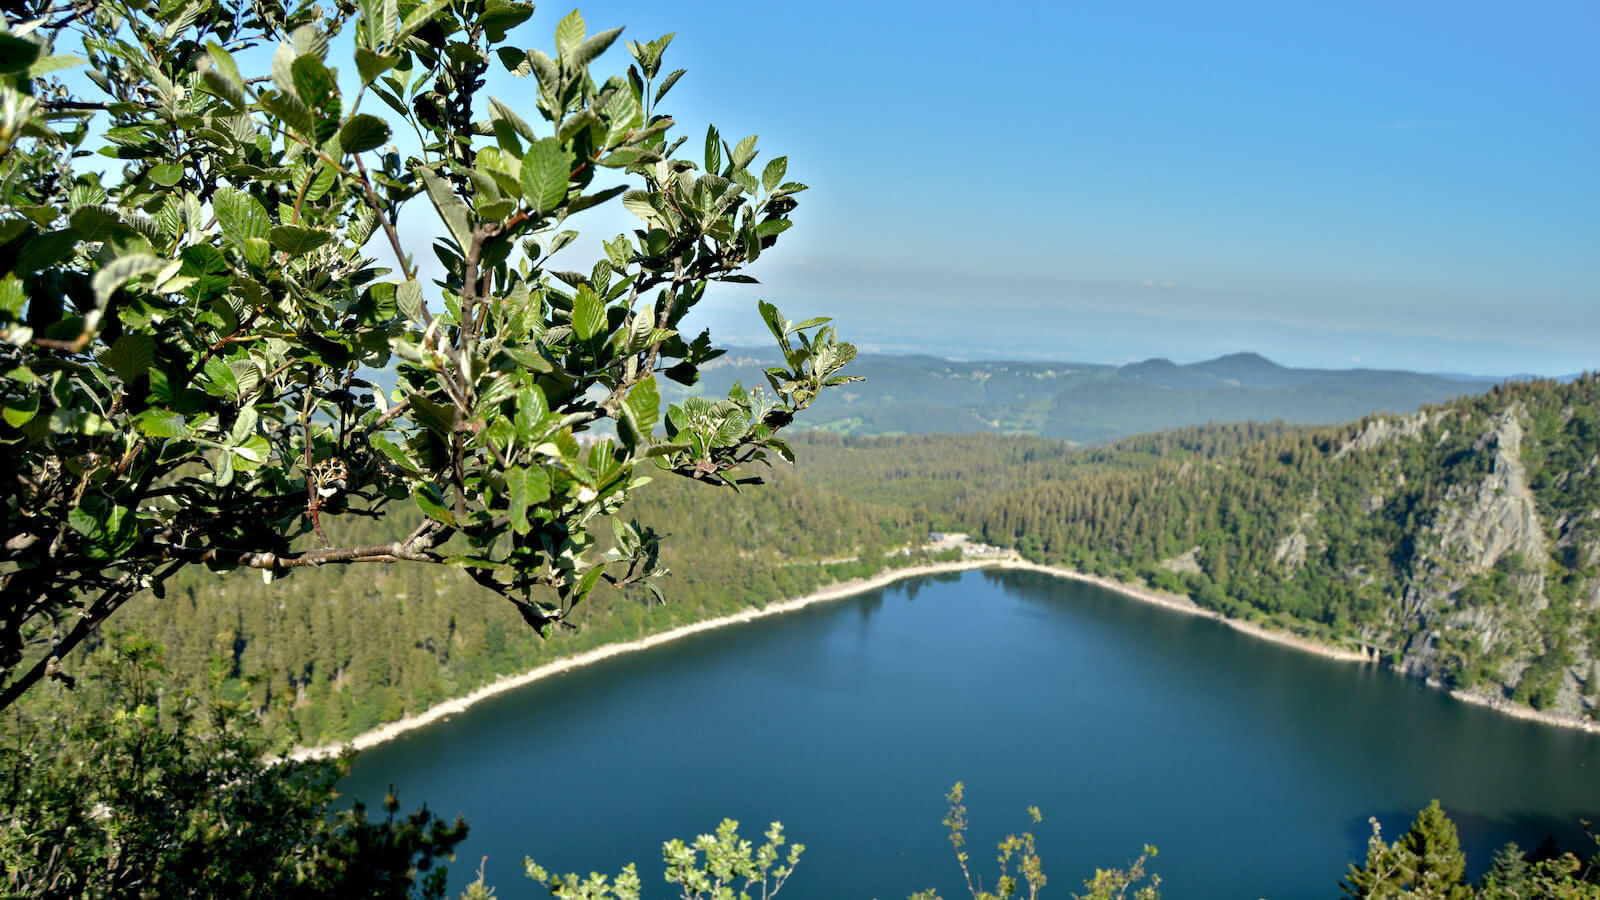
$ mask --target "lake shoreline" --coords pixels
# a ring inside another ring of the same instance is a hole
[[[1235,619],[1201,607],[1186,597],[1075,570],[1025,561],[1013,554],[1004,557],[967,559],[889,570],[870,577],[835,583],[806,595],[684,625],[633,640],[608,644],[548,662],[518,674],[504,675],[460,697],[441,702],[421,712],[365,731],[344,742],[292,749],[287,758],[296,761],[336,757],[348,750],[365,750],[453,716],[491,697],[613,657],[655,647],[690,635],[800,610],[813,605],[843,599],[906,579],[986,568],[1027,571],[1094,585],[1126,598],[1177,612],[1213,620],[1255,638],[1335,661],[1357,663],[1376,662],[1366,654]],[[1557,716],[1465,691],[1451,690],[1432,680],[1429,685],[1447,691],[1452,698],[1527,721],[1593,733],[1600,732],[1600,725],[1563,716]]]

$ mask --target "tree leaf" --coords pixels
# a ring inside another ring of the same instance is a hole
[[[396,305],[400,312],[413,322],[419,324],[424,323],[423,308],[423,294],[421,284],[414,280],[397,283],[395,299]]]
[[[510,502],[508,512],[513,527],[518,534],[526,534],[532,528],[527,516],[527,509],[548,499],[551,493],[550,477],[544,468],[531,468],[517,466],[507,469],[505,474]]]
[[[429,0],[408,14],[396,32],[394,40],[396,44],[402,43],[419,30],[429,21],[433,19],[439,12],[448,8],[450,0]]]
[[[586,285],[578,288],[573,304],[572,315],[572,328],[580,340],[588,340],[601,331],[605,324],[606,316],[604,302]]]
[[[659,104],[668,92],[685,73],[686,69],[677,69],[668,75],[657,89],[654,98],[654,103]]]
[[[25,243],[16,259],[14,271],[20,275],[26,275],[54,266],[69,255],[77,244],[78,236],[74,230],[68,229],[35,235]]]
[[[158,408],[147,410],[134,418],[134,425],[138,431],[148,437],[161,438],[186,438],[189,432],[185,417],[175,411]]]
[[[73,231],[81,241],[102,241],[128,230],[116,209],[96,204],[85,204],[74,210],[69,218],[69,223]]]
[[[554,137],[532,142],[522,161],[520,177],[525,199],[539,214],[546,215],[555,210],[566,197],[572,158]]]
[[[564,62],[570,62],[574,52],[584,40],[586,33],[586,25],[579,10],[575,9],[559,21],[555,30],[555,38],[558,55]]]
[[[704,146],[704,157],[705,173],[710,174],[715,174],[721,169],[721,143],[719,134],[714,126],[708,126]]]
[[[385,72],[394,67],[399,61],[399,57],[393,54],[379,53],[369,49],[362,47],[356,49],[355,54],[356,65],[363,84],[370,84]]]
[[[389,141],[391,133],[389,125],[381,118],[367,114],[358,114],[351,117],[339,131],[339,142],[342,149],[349,153],[359,153],[376,148]]]
[[[239,395],[239,385],[236,375],[226,361],[217,356],[213,356],[206,361],[204,368],[205,377],[202,386],[207,393],[223,399],[236,400]]]
[[[35,416],[40,406],[40,393],[31,391],[19,394],[7,393],[4,399],[4,407],[0,412],[6,424],[14,428],[20,428]]]
[[[530,142],[535,142],[535,133],[533,129],[524,119],[508,106],[496,98],[490,97],[489,102],[492,115],[508,122],[523,139]]]
[[[218,222],[226,239],[242,248],[248,238],[267,238],[271,222],[265,208],[252,194],[229,187],[222,187],[217,190],[213,198],[213,208]]]
[[[133,254],[119,257],[99,270],[92,279],[92,285],[98,306],[104,307],[114,293],[126,283],[139,277],[159,271],[167,265],[167,260],[147,254]]]
[[[0,32],[0,73],[8,74],[26,71],[39,57],[43,48],[38,44],[10,33]]]
[[[413,419],[442,438],[448,439],[455,429],[455,408],[438,403],[421,393],[410,393],[410,397]]]
[[[117,339],[111,346],[98,354],[97,359],[112,370],[125,385],[131,385],[141,377],[153,364],[157,341],[149,334],[125,334]]]
[[[395,42],[399,26],[398,0],[381,0],[381,14],[379,39],[385,44],[391,45]]]
[[[750,135],[741,140],[733,149],[731,153],[731,161],[735,169],[743,169],[756,155],[756,149],[757,135]]]
[[[530,18],[535,10],[532,4],[507,0],[488,0],[477,23],[486,30],[491,43],[498,43],[505,40],[506,32]]]
[[[271,71],[276,89],[284,94],[295,95],[296,89],[292,69],[293,64],[297,54],[290,42],[284,41],[279,44],[274,53],[271,64]]]
[[[615,28],[590,37],[575,48],[572,54],[572,65],[579,67],[586,66],[601,54],[605,52],[622,32],[623,28]]]
[[[369,444],[381,452],[403,470],[412,475],[420,474],[420,470],[416,463],[406,451],[381,434],[374,434],[369,437]]]
[[[630,390],[625,400],[625,405],[631,413],[641,432],[641,437],[648,437],[649,432],[659,420],[660,397],[655,377],[651,375],[642,380]]]
[[[414,501],[421,512],[429,518],[451,526],[455,525],[455,519],[446,504],[442,493],[438,487],[430,483],[420,483],[414,489],[412,495]]]
[[[450,183],[437,175],[430,169],[420,166],[417,170],[421,175],[430,198],[444,223],[459,246],[464,250],[469,248],[472,234],[468,207],[454,191]]]
[[[86,59],[73,55],[55,55],[35,60],[28,68],[28,78],[37,78],[58,71],[86,64]]]
[[[774,158],[767,163],[762,174],[762,185],[764,190],[770,192],[780,184],[786,172],[787,156],[780,156]]]
[[[315,229],[292,225],[274,226],[270,231],[270,240],[273,246],[291,256],[299,256],[320,248],[332,240],[332,236],[327,232]]]

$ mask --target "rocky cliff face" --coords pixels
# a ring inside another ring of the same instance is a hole
[[[1396,667],[1474,693],[1493,703],[1523,703],[1559,716],[1597,720],[1595,660],[1600,654],[1600,479],[1599,428],[1600,389],[1589,375],[1570,385],[1502,389],[1480,398],[1402,418],[1375,418],[1349,430],[1347,438],[1328,450],[1324,482],[1343,484],[1351,500],[1343,505],[1309,501],[1274,539],[1273,561],[1289,577],[1320,556],[1328,535],[1390,534],[1394,569],[1380,620],[1363,631]],[[1372,573],[1353,567],[1326,573],[1353,590]]]

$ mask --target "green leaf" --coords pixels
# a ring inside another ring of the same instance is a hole
[[[489,97],[491,116],[506,120],[524,140],[531,142],[536,141],[534,129],[519,115],[507,105],[497,99]]]
[[[411,393],[410,397],[413,420],[442,438],[448,439],[455,429],[455,410],[451,407],[438,403],[421,393]]]
[[[271,247],[269,241],[262,237],[250,237],[244,241],[244,254],[247,262],[258,267],[265,267],[270,260]]]
[[[419,6],[406,16],[397,31],[394,39],[396,44],[402,43],[435,17],[439,12],[448,8],[451,0],[427,0],[429,1]]]
[[[0,412],[6,424],[14,428],[20,428],[35,416],[40,406],[40,394],[36,391],[30,391],[22,394],[13,394],[8,392],[5,397],[3,411]]]
[[[100,362],[113,370],[125,385],[131,385],[141,377],[153,364],[157,341],[149,334],[125,334],[117,339],[110,347],[102,351],[97,357]]]
[[[466,251],[470,246],[472,234],[468,207],[454,191],[449,182],[435,174],[431,169],[420,167],[416,171],[421,173],[429,196],[444,223],[459,247]]]
[[[188,429],[185,417],[175,411],[163,409],[151,409],[142,413],[133,420],[136,429],[147,437],[162,438],[183,438],[188,436]]]
[[[566,197],[572,158],[554,137],[532,142],[522,161],[520,177],[525,199],[540,215],[546,215],[556,209]]]
[[[625,400],[625,404],[639,428],[642,437],[648,436],[649,432],[659,420],[660,397],[655,377],[651,375],[642,380],[631,389]]]
[[[281,92],[292,96],[297,93],[292,70],[293,63],[297,55],[294,48],[290,42],[284,41],[279,44],[274,53],[271,63],[271,71],[276,88]]]
[[[529,49],[526,54],[526,58],[542,88],[552,93],[556,91],[560,77],[560,70],[556,63],[540,50],[536,49]]]
[[[572,326],[579,340],[587,340],[599,333],[605,324],[606,316],[604,303],[588,286],[579,286],[574,299],[572,314]]]
[[[73,55],[54,55],[36,60],[28,68],[28,78],[38,78],[53,72],[86,64],[86,59]]]
[[[358,114],[351,117],[339,131],[339,142],[342,149],[349,153],[359,153],[376,148],[389,141],[391,132],[388,124],[381,118],[367,114]]]
[[[296,57],[290,68],[295,87],[295,93],[315,115],[313,130],[319,143],[325,141],[337,131],[341,108],[338,86],[332,74],[318,57],[309,54]]]
[[[733,149],[731,155],[731,161],[735,169],[742,169],[756,156],[757,135],[750,135],[741,140]]]
[[[788,346],[787,338],[788,330],[788,322],[778,310],[776,306],[767,301],[763,300],[758,302],[758,307],[760,314],[772,333],[786,349]]]
[[[576,597],[581,598],[587,596],[597,584],[603,574],[603,566],[597,565],[586,572],[580,580],[575,590]]]
[[[381,75],[394,67],[399,62],[399,58],[396,54],[378,53],[369,49],[362,47],[356,49],[355,54],[356,65],[363,84],[370,84]]]
[[[520,390],[517,397],[517,408],[513,421],[518,440],[529,441],[536,437],[536,431],[549,411],[548,402],[542,390],[536,384]]]
[[[654,103],[659,104],[668,92],[685,73],[686,69],[677,69],[668,75],[657,89],[654,98]]]
[[[605,52],[622,32],[623,28],[616,28],[592,36],[577,46],[572,53],[571,63],[578,67],[586,66],[601,54]]]
[[[265,207],[251,194],[227,186],[217,189],[213,199],[213,208],[224,237],[242,249],[249,238],[267,238],[270,227],[270,221]]]
[[[79,239],[85,241],[103,241],[128,230],[117,211],[112,208],[96,204],[86,204],[74,210],[69,219],[70,226]]]
[[[787,156],[780,156],[774,158],[767,163],[762,173],[762,185],[764,190],[769,192],[773,190],[781,183],[787,168]]]
[[[488,0],[477,23],[486,30],[491,43],[498,43],[505,40],[506,32],[530,18],[535,10],[532,4],[505,0]]]
[[[43,48],[35,42],[8,33],[0,32],[0,73],[8,74],[26,71],[39,57]]]
[[[559,21],[555,30],[555,40],[559,57],[564,61],[569,61],[578,47],[584,40],[586,33],[586,26],[582,16],[578,10],[575,9]]]
[[[297,134],[314,138],[318,128],[318,120],[311,108],[297,97],[294,93],[281,91],[265,91],[259,98],[260,106],[281,121]]]
[[[721,143],[719,134],[714,126],[708,126],[704,147],[704,156],[705,170],[707,174],[715,174],[721,169]]]
[[[137,518],[131,509],[114,504],[102,496],[90,495],[68,513],[68,526],[85,539],[87,555],[95,559],[114,559],[131,547],[137,537]]]
[[[369,437],[369,444],[381,452],[403,470],[412,475],[420,474],[420,470],[416,463],[406,451],[381,434],[376,434]]]
[[[168,264],[167,260],[147,254],[132,254],[120,257],[101,268],[94,276],[91,283],[99,306],[104,307],[114,293],[126,283],[139,277],[159,271]]]
[[[510,47],[501,47],[496,49],[496,53],[504,68],[514,76],[520,78],[525,77],[532,72],[532,67],[525,51],[520,50]]]
[[[381,18],[378,39],[385,44],[393,44],[396,38],[399,23],[398,0],[381,0]]]
[[[179,182],[183,175],[183,167],[175,163],[165,163],[153,166],[149,173],[150,180],[155,184],[161,187],[171,187]]]
[[[205,378],[202,386],[208,394],[225,399],[237,399],[239,395],[239,385],[236,375],[226,361],[214,355],[204,365]]]
[[[416,486],[412,494],[413,499],[420,511],[429,518],[450,526],[455,526],[455,519],[446,504],[442,493],[438,487],[430,483],[421,483]]]
[[[526,534],[532,528],[527,516],[527,509],[548,499],[551,493],[550,476],[544,468],[528,468],[519,466],[507,469],[505,475],[510,502],[508,511],[512,525],[518,534]]]
[[[270,230],[270,240],[273,246],[291,256],[299,256],[317,249],[331,241],[332,237],[328,232],[294,225],[282,225],[274,227]]]
[[[207,52],[216,71],[227,80],[238,85],[242,88],[243,80],[236,62],[230,53],[215,40],[209,40],[206,45]]]
[[[395,299],[397,308],[412,322],[420,324],[424,322],[423,309],[423,296],[421,284],[414,280],[397,283]]]
[[[14,271],[22,276],[52,267],[68,256],[76,245],[78,237],[74,230],[62,230],[36,235],[26,242],[17,257]]]

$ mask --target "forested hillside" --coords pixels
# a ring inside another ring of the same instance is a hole
[[[665,533],[665,606],[636,586],[628,598],[602,588],[576,616],[580,629],[540,639],[507,604],[451,570],[406,565],[308,570],[268,587],[252,574],[190,575],[161,598],[143,597],[121,622],[166,644],[173,678],[192,687],[249,697],[274,732],[298,729],[307,742],[344,737],[566,653],[803,593],[819,584],[917,560],[888,551],[918,544],[929,529],[966,530],[1032,558],[1188,594],[1204,607],[1377,655],[1420,676],[1560,714],[1586,716],[1594,709],[1594,665],[1600,634],[1600,381],[1591,375],[1571,383],[1523,382],[1404,417],[1375,417],[1332,429],[1251,423],[1178,429],[1089,449],[1039,437],[976,434],[857,437],[810,432],[793,441],[801,464],[769,470],[770,484],[729,496],[673,480],[630,513]],[[377,539],[385,524],[355,521],[348,541]]]
[[[1590,374],[1571,383],[1523,382],[1404,417],[1374,417],[1340,428],[1286,431],[1225,458],[1170,460],[1142,471],[1105,472],[1091,479],[1051,480],[1006,491],[961,511],[963,521],[995,542],[1018,547],[1028,556],[1088,570],[1145,578],[1156,585],[1188,592],[1201,604],[1229,615],[1259,618],[1350,647],[1366,647],[1404,669],[1496,700],[1506,698],[1563,714],[1589,716],[1595,708],[1595,660],[1600,642],[1600,380]]]
[[[578,611],[575,630],[561,629],[542,639],[507,602],[450,568],[413,565],[317,568],[267,585],[251,571],[214,576],[195,569],[169,584],[166,597],[144,596],[133,602],[113,628],[141,631],[165,646],[171,686],[250,699],[273,734],[298,733],[306,743],[343,738],[470,691],[502,674],[522,671],[563,655],[806,592],[819,584],[917,560],[913,555],[883,560],[884,550],[909,543],[925,531],[907,511],[872,507],[808,487],[788,467],[767,472],[774,484],[731,494],[674,478],[660,483],[630,513],[668,535],[662,559],[672,572],[660,583],[670,603],[655,603],[650,593],[636,585],[626,598],[602,584]],[[339,525],[359,532],[332,536],[360,542],[390,538],[385,523],[340,520]]]

